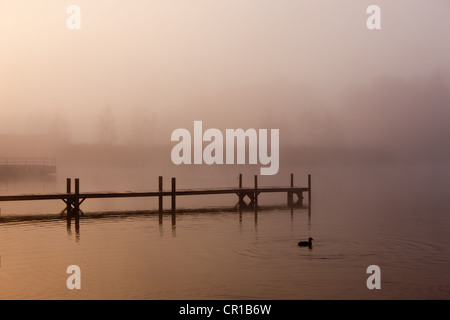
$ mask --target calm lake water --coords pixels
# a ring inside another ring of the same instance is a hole
[[[180,198],[177,206],[195,209],[178,214],[176,227],[172,227],[170,215],[165,215],[162,226],[158,222],[158,215],[144,210],[156,209],[158,199],[132,199],[88,200],[81,205],[87,216],[81,219],[79,230],[67,228],[65,219],[56,218],[65,205],[60,201],[1,203],[0,244],[0,299],[335,299],[450,299],[450,293],[450,171],[448,166],[431,165],[387,166],[334,166],[293,169],[272,177],[261,177],[260,185],[289,185],[289,172],[294,172],[296,185],[306,186],[306,175],[311,172],[313,179],[313,203],[311,216],[306,209],[270,209],[241,213],[230,210],[237,200],[236,196]],[[117,191],[157,189],[157,174],[129,171],[113,178],[100,170],[89,172],[68,168],[67,172],[79,174],[82,191],[113,190]],[[0,193],[47,192],[64,192],[67,174],[63,170],[54,180],[27,182],[0,182]],[[179,187],[224,186],[237,186],[237,174],[198,174],[177,173]],[[81,268],[81,290],[67,290],[67,266],[76,264]],[[366,268],[377,264],[381,270],[381,290],[368,290]],[[286,194],[263,195],[259,198],[263,205],[286,203]],[[297,246],[297,242],[311,237],[315,238],[311,249]],[[249,174],[243,184],[251,185],[253,180]],[[15,216],[29,216],[21,221],[13,221]],[[165,208],[169,209],[170,199],[165,199]],[[165,178],[165,185],[169,188],[169,178]]]

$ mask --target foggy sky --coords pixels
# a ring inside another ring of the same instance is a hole
[[[352,1],[312,0],[208,0],[122,1],[52,0],[40,1],[2,0],[0,4],[0,133],[58,134],[77,142],[97,142],[104,136],[101,122],[108,118],[114,133],[112,139],[118,143],[147,142],[170,144],[170,133],[177,128],[192,128],[194,120],[202,120],[206,128],[280,128],[280,143],[297,145],[328,144],[443,143],[450,137],[445,121],[450,115],[450,36],[450,2],[445,0]],[[368,30],[366,9],[371,3],[381,6],[381,30]],[[81,30],[66,29],[67,7],[76,3],[81,9]]]

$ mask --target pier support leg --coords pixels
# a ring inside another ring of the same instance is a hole
[[[71,196],[69,196],[71,193],[71,179],[69,178],[67,178],[66,183],[66,190],[68,195],[66,199],[66,211],[67,227],[70,228],[72,213],[72,201]]]
[[[67,197],[66,210],[67,216],[70,216],[71,214],[71,210],[72,206],[71,205],[71,201],[70,196]],[[67,178],[66,185],[66,190],[68,195],[71,194],[71,179],[69,178]]]
[[[300,192],[296,193],[296,194],[298,198],[296,204],[296,206],[302,208],[303,206],[303,192]]]
[[[71,192],[71,179],[69,178],[67,178],[66,182],[66,186],[67,194],[70,194]]]
[[[287,203],[288,207],[290,207],[292,208],[294,204],[293,197],[293,193],[292,191],[288,191],[287,196]],[[291,176],[290,187],[293,188],[294,186],[293,174],[291,174]]]
[[[289,191],[287,194],[287,203],[288,207],[293,207],[293,202],[294,204],[293,197],[293,193]]]
[[[258,181],[257,181],[258,179],[256,174],[254,177],[255,186],[254,201],[254,207],[256,211],[258,208]]]
[[[241,212],[242,210],[243,209],[247,207],[246,201],[245,203],[244,199],[247,194],[242,192],[239,192],[237,193],[238,197],[238,205]],[[242,189],[242,174],[239,174],[239,189]],[[250,195],[249,197],[251,198]]]
[[[162,224],[163,220],[163,197],[161,194],[159,197],[159,223]],[[163,190],[163,177],[161,176],[159,176],[159,192],[162,192]]]
[[[175,192],[176,194],[176,178],[172,178],[172,189],[171,202],[172,220],[172,225],[175,225],[176,223],[176,197]]]
[[[79,180],[77,177],[75,180],[75,190],[74,207],[74,214],[76,221],[79,219],[80,207],[79,187]]]
[[[75,179],[75,193],[71,195],[71,180],[69,177],[67,180],[67,188],[66,209],[67,213],[66,217],[67,221],[67,227],[70,228],[71,226],[71,221],[73,217],[75,220],[75,226],[76,230],[79,230],[79,223],[80,207],[79,184],[79,178]]]
[[[311,200],[312,199],[311,194],[311,174],[308,174],[308,214],[311,214],[311,209],[312,205]]]
[[[246,204],[244,200],[245,194],[243,193],[238,193],[238,199],[239,197],[238,204],[240,209],[244,208],[246,205]]]
[[[245,194],[250,200],[250,202],[248,206],[246,206],[250,209],[255,207],[255,193],[253,192],[249,192]]]

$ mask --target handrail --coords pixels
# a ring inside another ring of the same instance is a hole
[[[0,157],[0,165],[3,166],[53,166],[51,167],[56,166],[56,158],[38,158],[16,157]]]

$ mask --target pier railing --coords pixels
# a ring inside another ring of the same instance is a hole
[[[50,167],[56,166],[56,159],[54,158],[38,158],[18,157],[0,157],[0,166],[52,166]]]

